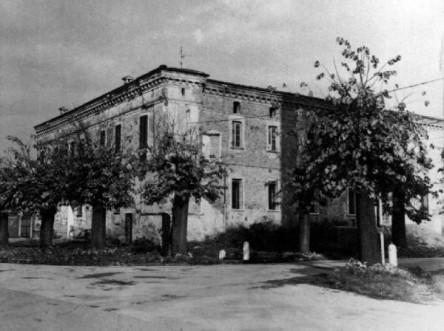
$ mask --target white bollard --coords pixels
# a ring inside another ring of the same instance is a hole
[[[243,244],[243,261],[249,261],[250,257],[250,251],[249,242],[245,241]]]
[[[223,261],[226,256],[226,251],[223,249],[219,251],[219,260]]]
[[[393,266],[397,267],[398,265],[397,251],[397,247],[392,243],[388,246],[388,251],[389,263]]]

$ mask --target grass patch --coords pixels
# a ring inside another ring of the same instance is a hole
[[[387,299],[404,301],[408,302],[421,303],[437,299],[444,299],[444,277],[441,275],[434,275],[425,272],[421,269],[417,267],[413,269],[406,270],[388,265],[383,266],[378,264],[368,267],[364,264],[353,259],[348,262],[344,268],[337,269],[330,273],[325,273],[317,275],[312,279],[311,284],[318,285],[339,290],[349,291],[370,297],[380,299]]]

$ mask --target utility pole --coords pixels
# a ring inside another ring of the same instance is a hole
[[[440,60],[439,67],[441,75],[442,78],[444,75],[444,31],[441,38],[441,39]],[[442,113],[441,115],[444,119],[444,82],[442,82],[443,86],[442,93],[443,93],[442,98]]]

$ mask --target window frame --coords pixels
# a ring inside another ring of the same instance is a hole
[[[278,180],[272,180],[267,182],[267,207],[268,211],[279,211],[280,209],[280,205],[279,200],[277,196],[279,189],[279,187]],[[274,188],[273,194],[269,194],[271,193],[271,187],[275,187]]]
[[[230,116],[229,119],[229,149],[234,150],[243,150],[246,148],[245,135],[245,120],[243,117],[237,116]],[[240,130],[239,135],[239,145],[235,145],[234,134],[234,124],[239,125]]]
[[[231,210],[237,211],[240,211],[244,209],[244,182],[243,178],[237,177],[232,177],[230,183],[230,198],[231,204],[230,202]],[[237,192],[238,199],[237,204],[234,204],[234,193],[233,195],[234,189],[234,182],[238,183],[238,194]],[[234,206],[237,205],[237,207]]]
[[[268,152],[278,152],[279,150],[279,142],[278,138],[279,126],[276,124],[275,124],[269,123],[271,124],[267,124],[267,148],[266,148]],[[272,140],[273,136],[271,133],[272,130],[270,129],[274,129],[274,141]],[[273,141],[274,143],[274,149],[273,146]]]

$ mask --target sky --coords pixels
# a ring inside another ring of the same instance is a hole
[[[435,0],[199,0],[0,0],[0,151],[7,147],[6,135],[14,135],[28,141],[34,126],[59,114],[58,108],[62,106],[73,108],[120,85],[124,75],[139,76],[161,65],[179,66],[179,50],[182,45],[186,56],[183,67],[204,71],[215,79],[263,87],[271,85],[280,89],[285,82],[287,91],[308,93],[300,88],[300,82],[307,82],[315,95],[322,97],[326,95],[325,87],[315,79],[317,72],[313,65],[317,59],[331,68],[334,61],[340,61],[340,50],[334,40],[340,35],[356,46],[366,45],[384,61],[400,53],[402,60],[396,68],[398,74],[394,81],[402,87],[438,78],[444,76],[443,50],[444,20],[444,0]],[[397,99],[405,98],[409,110],[435,117],[443,117],[443,83],[439,81],[416,88],[397,92]],[[425,98],[430,101],[430,106],[424,107]]]

